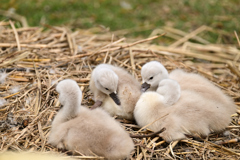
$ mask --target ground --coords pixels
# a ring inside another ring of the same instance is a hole
[[[130,155],[130,159],[156,159],[160,158],[169,159],[177,158],[192,159],[237,159],[240,154],[239,138],[240,132],[239,114],[240,96],[239,91],[240,87],[239,82],[240,75],[238,33],[233,31],[240,26],[237,22],[238,16],[236,12],[238,1],[225,1],[219,2],[213,0],[203,4],[199,1],[181,1],[176,3],[164,1],[159,2],[155,1],[133,1],[121,5],[114,1],[84,1],[80,4],[75,1],[54,1],[48,2],[44,0],[40,1],[16,1],[12,0],[1,3],[1,9],[7,9],[11,7],[16,8],[17,13],[26,16],[30,27],[24,27],[22,22],[13,18],[11,22],[4,16],[0,24],[0,126],[1,137],[0,144],[0,151],[11,150],[17,151],[24,150],[47,152],[58,152],[66,156],[65,152],[60,151],[48,144],[47,140],[52,120],[59,109],[58,95],[55,89],[55,84],[62,79],[68,78],[75,79],[83,92],[83,99],[82,104],[88,107],[92,105],[92,94],[89,90],[89,81],[92,69],[99,63],[109,63],[125,68],[141,82],[140,70],[142,65],[151,60],[158,60],[166,67],[169,72],[176,68],[180,68],[188,72],[198,73],[211,81],[225,93],[233,98],[238,111],[232,115],[232,121],[224,135],[220,133],[211,134],[208,138],[197,140],[191,138],[169,144],[165,142],[159,137],[138,139],[134,137],[135,149]],[[134,134],[145,134],[151,132],[148,130],[142,130],[133,122],[122,119],[117,119],[128,132]],[[65,6],[70,3],[74,4],[72,10],[79,9],[79,13],[72,13],[69,8],[53,7],[58,5]],[[112,14],[108,14],[103,10],[95,9],[102,5],[108,7]],[[149,11],[155,11],[156,15],[163,18],[162,22],[153,20],[157,18]],[[80,13],[84,15],[86,19],[82,21],[73,20],[78,18]],[[81,8],[91,7],[91,12],[81,11]],[[59,16],[62,21],[51,19],[52,15]],[[77,158],[97,159],[100,157],[87,157],[81,156]],[[105,20],[97,20],[105,15]],[[64,12],[71,14],[70,19]],[[98,27],[102,24],[106,27]],[[134,34],[137,32],[145,34]],[[193,14],[198,16],[189,16]],[[215,22],[213,17],[215,13]],[[45,8],[44,12],[41,8]],[[128,35],[138,36],[133,37]]]

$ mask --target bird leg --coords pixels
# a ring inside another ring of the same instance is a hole
[[[101,106],[102,105],[102,101],[96,100],[96,101],[92,107],[91,106],[91,110],[95,109]]]

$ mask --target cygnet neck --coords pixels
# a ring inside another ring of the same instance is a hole
[[[170,105],[172,105],[178,101],[181,95],[181,90],[180,86],[177,81],[175,81],[171,79],[167,79],[160,81],[159,86],[157,90],[158,93],[163,96],[165,104]]]
[[[77,101],[71,102],[69,101],[63,105],[63,106],[57,114],[55,118],[53,124],[54,122],[53,126],[59,126],[57,125],[65,122],[66,122],[71,119],[76,117],[80,111],[80,104],[82,103],[78,101],[80,100],[75,100]]]
[[[81,101],[80,103],[79,100],[74,101],[76,102],[68,102],[63,106],[62,110],[64,110],[66,118],[67,119],[71,118],[76,117],[80,110]]]

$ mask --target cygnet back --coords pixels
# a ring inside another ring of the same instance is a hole
[[[202,76],[199,75],[194,73],[188,73],[183,71],[183,70],[178,69],[173,71],[172,71],[169,76],[169,78],[176,80],[180,85],[181,86],[181,90],[190,90],[195,91],[201,95],[205,97],[205,99],[210,99],[213,101],[217,102],[221,102],[226,109],[226,113],[227,112],[230,114],[232,114],[236,112],[236,107],[233,101],[230,97],[226,95],[216,86],[210,81]]]

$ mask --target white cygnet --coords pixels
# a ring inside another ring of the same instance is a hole
[[[204,77],[194,73],[189,73],[182,71],[184,70],[179,69],[173,70],[169,75],[166,69],[160,62],[156,61],[152,61],[147,63],[142,67],[141,74],[142,75],[144,84],[142,84],[142,90],[145,91],[149,89],[149,90],[156,91],[158,84],[157,82],[159,82],[164,79],[172,79],[176,81],[180,84],[181,90],[189,90],[194,91],[198,93],[206,99],[208,99],[214,101],[218,101],[222,103],[228,113],[235,113],[236,109],[236,105],[235,107],[233,100],[230,97],[226,95],[216,86],[210,81]],[[147,79],[147,77],[151,77],[151,79]]]
[[[137,101],[139,99],[141,92],[140,90],[141,86],[139,82],[131,75],[128,72],[121,68],[112,65],[106,64],[100,64],[93,70],[90,82],[90,90],[93,92],[96,105],[93,107],[97,107],[101,105],[109,114],[113,116],[116,115],[122,118],[128,119],[131,120],[133,119],[133,111]]]
[[[94,109],[96,110],[91,110],[81,105],[82,93],[79,87],[75,81],[69,79],[61,81],[57,86],[56,89],[59,94],[59,101],[63,106],[57,114],[52,123],[52,128],[50,133],[48,142],[55,147],[79,152],[85,155],[94,155],[94,154],[105,157],[109,159],[120,159],[128,157],[130,153],[134,148],[133,142],[128,133],[122,128],[118,122],[113,119],[110,115],[100,108]]]
[[[182,90],[181,93],[181,97],[178,99],[180,95],[176,96],[176,94],[180,93],[179,91],[174,92],[173,90],[170,92],[165,92],[165,95],[162,95],[156,92],[150,91],[142,94],[140,98],[135,107],[134,114],[137,124],[142,127],[148,125],[150,125],[147,127],[155,132],[163,128],[167,128],[164,132],[159,135],[168,142],[183,139],[187,136],[184,135],[191,135],[195,136],[197,135],[206,136],[212,132],[218,132],[224,130],[228,126],[231,121],[231,115],[235,112],[229,112],[229,106],[224,106],[227,105],[221,102],[209,99],[206,98],[199,93],[195,91],[191,90]],[[166,98],[171,99],[171,96],[175,97],[175,102],[168,104]],[[164,88],[164,86],[159,85],[160,87],[158,91],[162,88]]]

